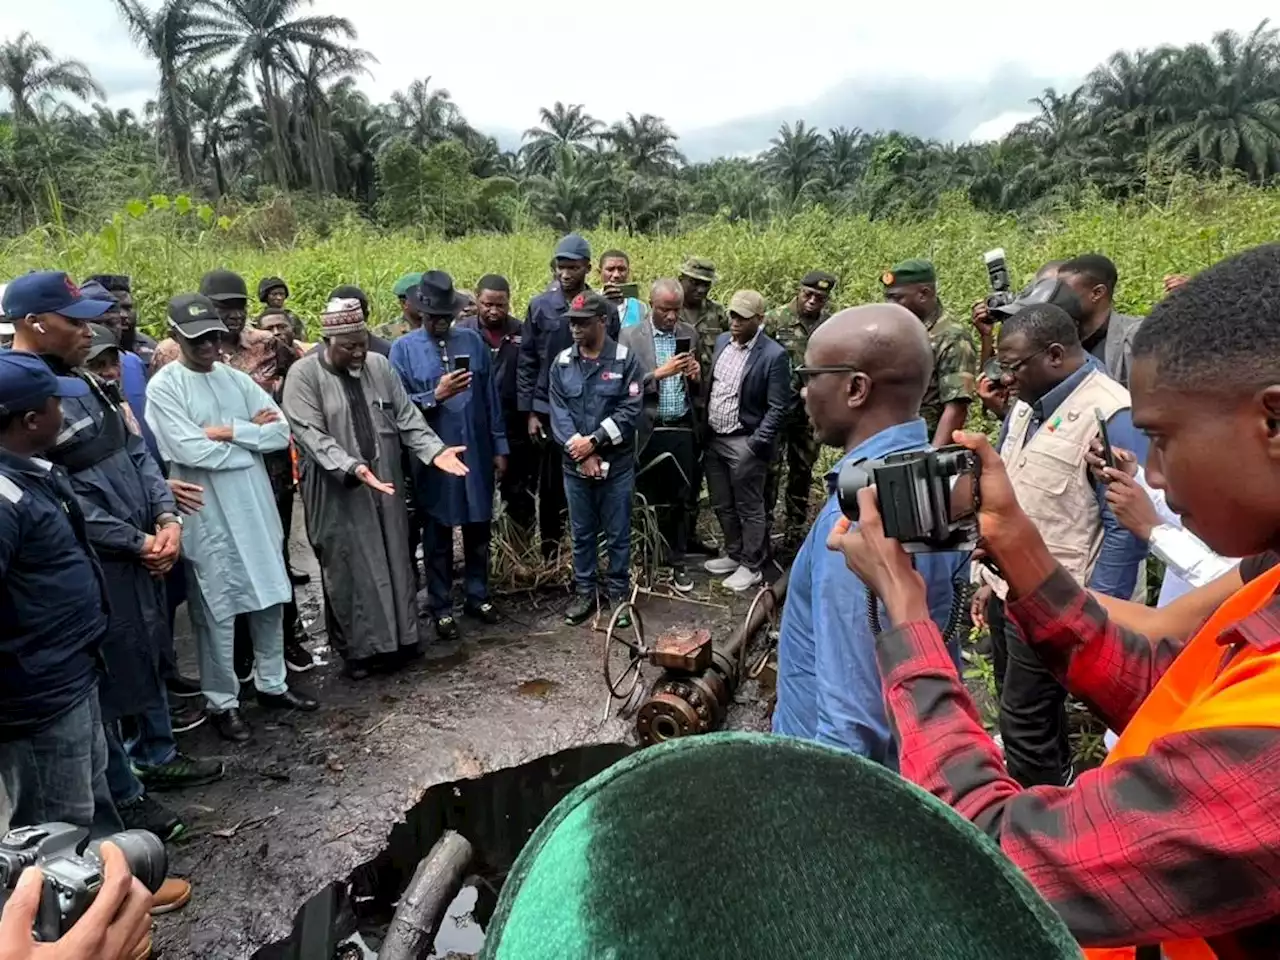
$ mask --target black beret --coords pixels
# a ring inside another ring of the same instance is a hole
[[[825,292],[829,292],[834,289],[837,284],[837,278],[831,274],[821,271],[810,271],[804,275],[801,281],[802,286],[819,290]]]

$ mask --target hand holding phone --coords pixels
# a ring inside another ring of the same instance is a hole
[[[465,354],[452,357],[452,368],[454,372],[468,372],[470,369],[470,356]]]
[[[1115,469],[1117,465],[1115,454],[1110,442],[1106,421],[1100,408],[1095,408],[1095,416],[1099,430],[1099,437],[1102,449],[1101,456],[1106,467]]]

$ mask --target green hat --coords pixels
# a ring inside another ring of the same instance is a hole
[[[685,259],[681,268],[681,274],[692,279],[704,281],[710,283],[714,283],[716,279],[716,269],[712,260],[692,256]]]
[[[406,296],[409,289],[419,284],[423,275],[421,271],[403,274],[393,285],[393,294],[398,298]]]
[[[928,794],[868,760],[823,745],[759,734],[728,733],[678,739],[637,752],[579,787],[556,806],[525,845],[504,885],[481,954],[487,960],[650,960],[655,957],[695,957],[704,960],[756,957],[875,958],[879,960],[1049,960],[1080,957],[1079,947],[1061,920],[989,837]]]
[[[925,283],[929,284],[936,283],[936,272],[932,263],[925,259],[918,258],[906,260],[898,264],[889,271],[882,275],[881,280],[884,287],[889,288]]]

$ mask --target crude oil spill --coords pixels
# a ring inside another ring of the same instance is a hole
[[[545,698],[554,690],[559,687],[559,683],[545,678],[535,678],[520,683],[517,687],[517,692],[524,696]]]
[[[576,787],[634,750],[627,744],[597,744],[551,754],[474,779],[435,785],[405,815],[405,822],[393,826],[383,851],[354,870],[345,880],[332,883],[301,905],[288,938],[265,946],[252,955],[254,960],[357,960],[375,957],[398,902],[417,864],[446,829],[456,830],[470,841],[476,853],[465,885],[446,913],[436,936],[435,957],[475,955],[483,943],[483,928],[493,913],[501,885],[528,837],[553,807]]]

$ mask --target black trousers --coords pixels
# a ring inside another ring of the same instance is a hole
[[[454,575],[454,544],[453,527],[438,523],[428,515],[424,520],[424,540],[430,613],[436,620],[453,615],[452,590]],[[491,531],[491,524],[487,522],[461,524],[463,545],[465,602],[468,607],[477,607],[489,599],[488,580]]]
[[[537,453],[539,474],[537,500],[539,530],[543,557],[548,558],[554,556],[558,548],[564,529],[567,504],[562,452],[550,438],[549,419],[546,415],[540,415],[547,438],[534,442]]]
[[[537,485],[540,467],[539,448],[528,436],[527,425],[527,414],[517,412],[506,415],[506,432],[509,448],[508,465],[499,487],[508,517],[527,542],[531,542],[537,510]]]
[[[987,613],[992,640],[995,674],[1000,703],[999,725],[1009,774],[1024,787],[1040,785],[1065,785],[1071,769],[1071,755],[1065,708],[1067,692],[1023,639],[1016,625],[1006,618],[1003,602],[992,596]]]
[[[642,454],[636,487],[655,511],[659,530],[667,546],[661,562],[674,567],[684,566],[691,528],[691,512],[688,507],[689,493],[698,460],[692,421],[656,425]]]

